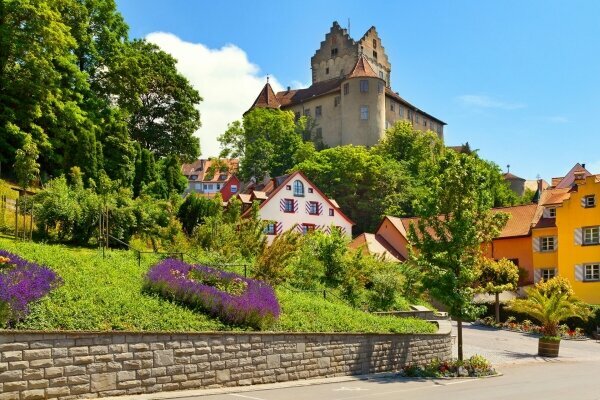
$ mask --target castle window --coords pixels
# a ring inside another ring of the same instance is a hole
[[[340,104],[341,98],[340,96],[335,96],[334,101],[334,107],[336,107]]]
[[[364,105],[360,107],[360,119],[363,120],[368,120],[369,116],[369,111],[368,106]]]
[[[376,49],[377,47],[377,43],[376,39],[374,39],[372,40],[373,46],[373,48]]]
[[[329,74],[329,67],[327,67],[326,70],[326,74]]]
[[[311,115],[310,108],[306,108],[305,110],[304,108],[304,116],[310,117]]]
[[[381,94],[383,93],[384,89],[384,84],[383,82],[379,82],[378,85],[378,93]]]
[[[395,111],[395,104],[392,100],[392,102],[390,102],[390,111],[393,111],[391,112]]]
[[[375,51],[373,51],[373,58],[376,59],[377,59],[377,52]]]
[[[403,107],[399,106],[398,109],[399,107],[399,116],[402,118],[404,118],[404,111]]]
[[[336,47],[335,47],[331,49],[331,55],[332,57],[337,56],[338,52],[338,48]]]
[[[408,110],[408,119],[412,121],[413,117],[413,112],[412,110]]]
[[[344,86],[344,95],[348,95],[349,93],[349,83],[345,83]]]
[[[368,92],[369,87],[369,83],[368,80],[360,80],[360,92],[364,93]]]
[[[384,76],[383,71],[379,71],[379,77],[382,79],[384,79]]]
[[[315,117],[321,117],[322,115],[322,106],[316,106],[315,111]]]
[[[418,113],[415,113],[415,121],[417,124],[420,123],[420,117]]]
[[[423,124],[426,128],[427,125],[427,121],[424,117],[423,119]]]

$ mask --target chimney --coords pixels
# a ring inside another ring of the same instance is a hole
[[[583,169],[584,168],[586,167],[586,164],[584,163],[581,164]]]
[[[289,86],[287,86],[287,91],[288,93],[291,89],[291,87]]]

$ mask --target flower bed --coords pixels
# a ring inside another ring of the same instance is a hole
[[[478,324],[517,332],[528,333],[536,335],[543,335],[543,330],[541,326],[535,324],[529,320],[525,320],[522,322],[517,322],[516,318],[510,317],[503,323],[496,323],[494,317],[486,317],[475,322]],[[584,332],[581,328],[570,329],[567,325],[559,325],[559,332],[562,339],[583,340],[587,338]]]
[[[43,297],[56,287],[61,284],[62,280],[57,276],[55,272],[46,267],[25,260],[20,257],[6,251],[0,249],[0,327],[9,324],[11,325],[24,318],[29,313],[29,305],[33,302]]]
[[[280,307],[272,287],[261,281],[245,278],[233,273],[226,272],[199,265],[191,265],[175,259],[167,259],[155,265],[148,273],[146,277],[146,286],[151,290],[185,303],[194,307],[198,307],[227,323],[262,329],[274,322],[279,317]]]
[[[498,375],[488,360],[478,355],[474,355],[468,359],[463,361],[455,360],[448,362],[435,361],[427,365],[410,365],[406,366],[400,370],[400,375],[407,377],[423,377],[438,378],[461,377],[477,377]]]

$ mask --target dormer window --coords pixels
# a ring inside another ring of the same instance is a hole
[[[293,192],[294,196],[301,197],[305,196],[304,195],[304,187],[303,183],[299,180],[295,180],[293,184]]]
[[[549,218],[556,218],[556,208],[554,207],[550,207],[548,208],[547,209],[547,214]]]

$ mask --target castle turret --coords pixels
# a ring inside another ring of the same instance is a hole
[[[385,129],[385,80],[381,78],[375,72],[365,56],[361,54],[353,69],[341,84],[341,108],[343,125],[341,131],[342,138],[341,142],[357,145],[373,146],[378,143],[382,133]]]

